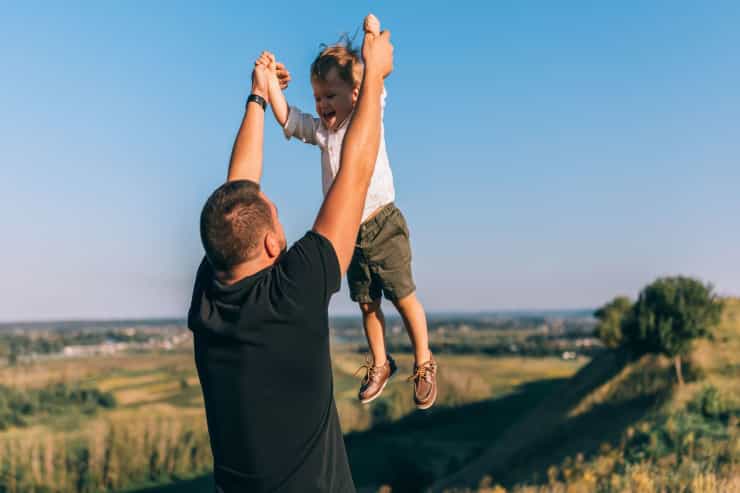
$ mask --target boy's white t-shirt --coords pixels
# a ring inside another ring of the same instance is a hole
[[[349,115],[336,131],[331,131],[317,118],[303,112],[291,105],[288,118],[284,126],[284,133],[287,139],[293,137],[310,144],[317,145],[321,150],[322,174],[322,187],[324,196],[327,194],[339,170],[342,144],[352,115]],[[368,191],[362,217],[363,223],[374,211],[396,200],[392,173],[387,155],[382,118],[385,105],[386,93],[384,88],[381,98],[381,132],[379,149],[374,171]]]

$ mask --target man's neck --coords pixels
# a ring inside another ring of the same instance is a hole
[[[228,271],[216,271],[215,276],[220,283],[227,285],[232,285],[269,267],[275,264],[276,258],[272,258],[266,256],[245,262],[234,267]]]

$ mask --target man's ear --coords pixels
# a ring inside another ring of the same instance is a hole
[[[280,241],[277,235],[273,231],[268,231],[265,236],[264,242],[266,251],[269,257],[273,258],[277,257],[281,253],[283,249]]]

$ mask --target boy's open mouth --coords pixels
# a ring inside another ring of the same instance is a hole
[[[328,111],[322,114],[325,121],[327,121],[334,117],[336,114],[336,112],[334,111]]]

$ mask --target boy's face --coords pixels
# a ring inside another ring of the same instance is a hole
[[[325,81],[312,77],[311,81],[316,105],[316,110],[319,117],[326,127],[331,130],[335,130],[342,124],[352,111],[359,95],[359,88],[355,87],[343,80],[339,77],[336,68],[331,68],[327,74]]]

